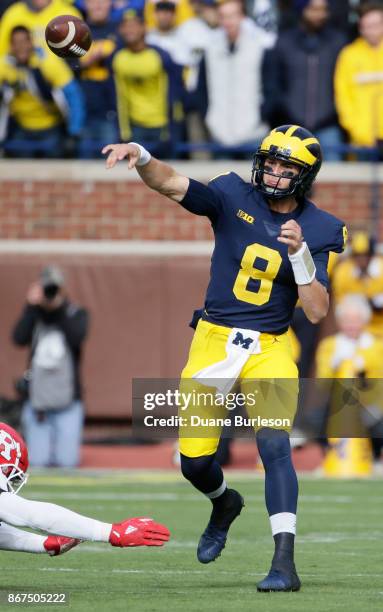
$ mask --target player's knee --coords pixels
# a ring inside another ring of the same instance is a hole
[[[188,457],[182,454],[181,455],[181,470],[183,475],[187,480],[192,481],[207,472],[211,464],[214,459],[214,455],[210,455],[198,457]]]
[[[273,462],[291,456],[291,451],[289,437],[288,433],[285,431],[268,428],[262,428],[257,434],[256,438],[257,440],[259,454],[265,467]]]

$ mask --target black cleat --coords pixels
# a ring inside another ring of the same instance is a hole
[[[241,495],[236,491],[232,489],[227,490],[228,497],[223,508],[219,512],[214,508],[207,526],[199,541],[197,552],[197,557],[200,562],[206,564],[215,560],[221,553],[225,546],[228,532],[232,523],[241,512],[244,505],[244,501]]]
[[[272,565],[269,573],[262,581],[257,584],[257,590],[260,592],[285,592],[300,591],[301,583],[296,571],[294,564],[284,567],[277,567]]]

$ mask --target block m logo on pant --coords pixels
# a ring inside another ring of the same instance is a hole
[[[232,342],[232,344],[239,346],[247,350],[253,342],[253,338],[249,337],[245,338],[244,337],[241,332],[236,332],[236,336]]]

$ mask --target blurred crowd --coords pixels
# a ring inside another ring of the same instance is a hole
[[[248,157],[271,126],[287,123],[302,124],[321,140],[326,161],[381,159],[383,137],[383,0],[73,0],[9,0],[1,3],[0,39],[0,145],[5,157],[57,157],[98,158],[103,144],[118,141],[139,141],[158,157]],[[54,16],[69,14],[84,17],[94,37],[90,51],[79,60],[64,60],[54,55],[46,46],[44,34],[46,25]]]

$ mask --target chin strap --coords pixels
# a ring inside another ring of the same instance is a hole
[[[289,197],[289,189],[287,189],[283,190],[278,188],[278,186],[273,187],[269,186],[266,186],[264,182],[263,184],[263,188],[264,192],[272,198],[273,196],[277,196],[281,198],[284,197]]]
[[[297,285],[303,285],[310,284],[314,280],[316,273],[316,268],[310,251],[306,242],[303,242],[301,248],[294,254],[288,256],[291,263],[294,275],[295,281]]]

